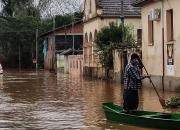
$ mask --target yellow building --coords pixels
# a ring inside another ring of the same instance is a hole
[[[142,35],[141,29],[141,25],[140,8],[138,7],[134,7],[131,5],[134,0],[123,0],[123,9],[121,0],[85,0],[84,7],[84,19],[83,17],[84,24],[83,31],[84,41],[83,46],[84,46],[83,50],[84,58],[84,75],[90,75],[90,76],[102,78],[104,74],[103,75],[104,72],[99,62],[98,61],[98,57],[96,53],[95,54],[96,46],[95,42],[97,32],[102,28],[105,26],[109,26],[109,23],[112,22],[119,24],[121,22],[120,17],[124,16],[124,23],[134,27],[134,34],[139,38],[141,38],[141,33]],[[115,51],[114,60],[115,58],[114,65],[114,73],[117,73],[117,77],[119,78],[120,68],[120,61],[118,54],[119,55],[120,54]]]
[[[179,81],[180,73],[180,63],[179,61],[180,51],[177,49],[180,48],[180,33],[179,29],[180,25],[180,15],[178,14],[180,10],[180,0],[136,0],[136,1],[133,6],[140,7],[141,7],[142,15],[142,32],[143,36],[142,45],[142,49],[143,61],[147,69],[152,76],[154,81],[156,82],[157,86],[161,86],[159,87],[166,90],[180,90],[180,79]],[[164,87],[163,85],[164,82]]]

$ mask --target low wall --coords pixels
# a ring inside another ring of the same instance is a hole
[[[151,76],[151,78],[157,89],[163,90],[163,89],[166,91],[173,91],[180,92],[180,78],[178,77],[173,77],[165,76],[164,79],[164,88],[163,87],[162,76]],[[143,85],[146,87],[151,87],[151,85],[150,81],[146,79],[146,80],[143,81]]]
[[[71,74],[82,75],[83,73],[83,55],[69,55],[68,57],[68,61],[69,65],[68,63],[69,73]]]

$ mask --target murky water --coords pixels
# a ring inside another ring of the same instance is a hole
[[[106,121],[102,108],[102,102],[114,102],[122,105],[122,94],[121,87],[119,83],[107,83],[100,80],[80,78],[81,77],[76,76],[59,74],[55,75],[51,73],[45,72],[31,72],[23,71],[25,72],[9,71],[11,72],[6,72],[2,75],[0,75],[0,130],[151,130],[149,129],[119,124],[116,124]],[[146,88],[148,89],[143,89],[140,93],[140,109],[154,111],[164,111],[159,104],[158,99],[154,91],[151,87]],[[169,93],[171,92],[163,94],[166,99],[177,94],[178,93]],[[167,111],[173,111],[172,109]],[[177,113],[180,110],[176,110]]]

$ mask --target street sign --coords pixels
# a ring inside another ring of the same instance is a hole
[[[36,59],[33,59],[33,64],[36,64],[37,63]]]

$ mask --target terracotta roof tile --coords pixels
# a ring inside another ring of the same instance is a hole
[[[133,6],[134,6],[138,7],[139,5],[139,7],[147,4],[154,1],[154,0],[136,0],[133,2]],[[159,0],[156,0],[157,1]]]
[[[96,4],[102,8],[103,12],[103,14],[101,15],[106,16],[121,16],[122,13],[121,8],[121,0],[96,0]],[[134,1],[135,0],[123,0],[123,10],[125,18],[127,16],[139,16],[141,15],[140,8],[138,7],[133,7],[132,4]]]

